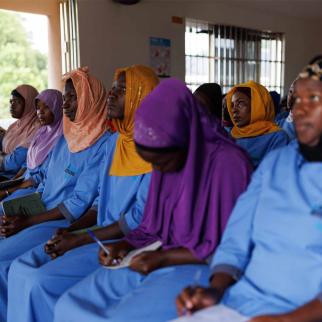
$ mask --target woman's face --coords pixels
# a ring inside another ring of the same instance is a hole
[[[232,113],[233,119],[236,124],[240,128],[250,124],[251,118],[251,101],[249,97],[245,94],[241,92],[236,91],[233,95],[232,98]]]
[[[78,106],[77,98],[77,94],[73,84],[72,81],[66,81],[63,94],[63,107],[62,105],[63,111],[65,116],[70,119],[70,121],[74,122],[75,120],[77,110]]]
[[[181,170],[184,166],[187,157],[187,153],[184,149],[179,149],[175,151],[167,152],[158,152],[148,151],[137,146],[136,145],[136,149],[141,158],[147,162],[152,164],[153,169],[157,170],[163,173],[177,172]]]
[[[49,125],[53,123],[54,121],[54,115],[48,106],[42,101],[38,99],[36,103],[36,106],[37,116],[42,126]]]
[[[293,92],[294,102],[292,107],[293,119],[298,140],[302,144],[312,147],[318,145],[322,134],[322,82],[311,79],[299,79],[294,86],[294,94]]]
[[[23,98],[12,95],[9,102],[10,104],[10,112],[12,117],[18,119],[20,119],[22,116],[23,115],[25,106],[25,102]]]
[[[107,103],[108,113],[108,117],[111,119],[123,119],[124,117],[125,104],[126,84],[126,76],[125,72],[121,72],[117,78],[114,82],[112,87],[108,94]]]

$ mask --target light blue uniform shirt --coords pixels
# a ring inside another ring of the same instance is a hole
[[[24,147],[16,147],[14,151],[9,154],[6,155],[3,160],[1,165],[0,166],[0,175],[4,176],[8,178],[11,178],[22,168],[26,161],[28,149]]]
[[[109,133],[105,133],[96,143],[84,150],[76,153],[70,152],[66,141],[64,137],[59,140],[52,152],[49,160],[44,165],[41,170],[42,181],[39,185],[37,191],[42,192],[42,200],[48,210],[58,207],[61,212],[69,221],[73,221],[79,218],[92,204],[97,195],[97,188],[99,181],[99,167],[104,156],[105,149],[105,145],[108,144]]]
[[[264,159],[255,173],[247,190],[239,199],[230,218],[221,243],[217,249],[211,265],[212,272],[228,272],[238,280],[225,294],[221,302],[247,316],[255,316],[263,314],[278,314],[293,310],[317,297],[322,290],[322,162],[307,162],[299,152],[297,142],[293,141],[290,145],[272,152]]]
[[[266,154],[275,149],[284,146],[288,144],[288,137],[286,133],[282,130],[280,131],[274,132],[254,137],[236,139],[236,143],[240,146],[247,152],[251,159],[253,166],[257,167]]]
[[[100,226],[107,226],[117,221],[119,222],[120,227],[124,234],[126,234],[138,226],[141,221],[148,192],[151,175],[150,173],[141,175],[131,176],[109,176],[109,170],[113,159],[116,142],[119,134],[117,133],[112,135],[106,148],[105,156],[101,168],[100,182],[98,196],[91,207],[98,210],[97,224]]]

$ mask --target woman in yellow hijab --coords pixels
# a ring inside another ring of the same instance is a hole
[[[141,65],[135,65],[133,66],[116,70],[114,83],[108,99],[108,116],[112,118],[113,124],[119,134],[113,159],[112,165],[110,169],[110,175],[123,176],[129,176],[147,173],[152,171],[152,166],[139,157],[136,151],[133,138],[134,122],[134,115],[143,98],[152,91],[154,87],[158,84],[158,80],[152,69]],[[123,108],[121,117],[115,116],[117,107],[115,103],[115,97],[119,102],[119,97],[122,91],[124,95],[122,99]]]
[[[227,107],[234,126],[231,131],[231,136],[235,139],[237,144],[244,148],[248,153],[255,167],[259,164],[263,157],[270,151],[276,148],[288,144],[288,139],[287,134],[275,124],[274,120],[275,114],[273,101],[267,89],[263,86],[253,81],[237,85],[230,90],[226,97]]]

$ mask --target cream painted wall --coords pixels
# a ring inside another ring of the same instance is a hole
[[[93,73],[103,80],[106,85],[110,84],[114,69],[119,67],[137,63],[149,64],[149,36],[170,38],[172,42],[172,76],[184,79],[185,71],[184,44],[184,25],[175,24],[170,21],[172,16],[188,17],[216,23],[221,23],[264,30],[278,31],[286,33],[286,57],[285,86],[289,85],[300,70],[312,56],[322,52],[322,42],[318,41],[322,28],[322,19],[306,19],[293,17],[281,16],[262,10],[257,4],[256,9],[242,6],[242,0],[214,0],[210,1],[176,0],[144,0],[140,3],[132,6],[125,6],[114,3],[110,0],[78,0],[79,16],[80,50],[81,65],[88,65]]]
[[[61,76],[62,72],[61,61],[61,49],[60,26],[59,4],[59,0],[0,0],[0,9],[4,9],[24,12],[37,14],[48,15],[48,39],[49,43],[48,52],[48,88],[62,89],[62,85]]]

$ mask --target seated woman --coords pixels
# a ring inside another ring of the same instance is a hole
[[[151,322],[164,321],[176,315],[174,301],[177,290],[200,269],[200,279],[206,283],[208,272],[206,261],[219,242],[228,217],[237,198],[246,188],[251,172],[251,166],[246,155],[229,139],[218,121],[215,126],[208,118],[203,107],[197,101],[186,86],[178,80],[171,79],[164,81],[149,95],[143,101],[136,113],[135,122],[135,140],[140,157],[153,164],[151,183],[142,221],[138,228],[129,233],[124,240],[106,245],[111,255],[100,252],[100,260],[103,265],[111,265],[123,258],[129,251],[152,243],[158,240],[162,242],[162,249],[142,253],[133,258],[129,268],[113,269],[101,268],[67,291],[59,300],[55,309],[55,321],[112,321]]]
[[[265,155],[270,151],[278,147],[285,146],[288,142],[288,138],[285,132],[274,123],[274,105],[271,97],[266,88],[259,84],[252,81],[243,84],[239,84],[229,91],[226,97],[226,101],[228,110],[234,125],[231,131],[231,135],[236,141],[236,143],[247,151],[255,167],[259,164]]]
[[[297,79],[295,79],[291,85],[288,92],[287,99],[287,106],[286,115],[285,117],[278,120],[277,123],[285,132],[288,136],[289,140],[290,141],[296,138],[296,137],[293,120],[292,107],[294,103],[293,93],[294,91],[294,86]]]
[[[0,321],[6,320],[6,288],[8,271],[12,260],[34,247],[47,241],[53,234],[57,228],[65,227],[85,213],[91,206],[97,195],[97,188],[99,181],[100,170],[99,165],[104,156],[105,148],[110,136],[106,131],[107,107],[107,95],[102,83],[88,73],[88,69],[78,69],[65,75],[65,81],[63,111],[64,111],[63,128],[64,134],[57,143],[52,152],[46,168],[42,167],[43,179],[36,191],[42,191],[42,202],[48,211],[34,216],[1,216],[0,235],[5,238],[0,241],[0,301]]]
[[[62,110],[63,101],[62,94],[60,91],[52,89],[47,89],[40,93],[35,99],[35,107],[41,126],[39,130],[35,134],[34,138],[29,147],[27,155],[27,169],[23,176],[24,176],[24,181],[20,184],[0,191],[0,198],[8,197],[4,200],[9,200],[36,191],[37,187],[42,180],[40,173],[42,165],[46,160],[50,160],[48,156],[62,135],[63,133],[62,124],[63,108]]]
[[[151,165],[140,158],[136,152],[133,138],[134,114],[142,99],[153,90],[158,83],[158,79],[152,69],[144,66],[137,65],[116,71],[114,84],[108,96],[107,103],[108,114],[118,132],[113,135],[106,147],[106,153],[102,161],[99,194],[94,206],[80,219],[64,230],[60,230],[47,244],[45,248],[48,255],[44,252],[44,245],[39,246],[21,256],[14,261],[10,268],[8,286],[8,308],[7,321],[30,321],[49,322],[53,321],[53,311],[57,300],[66,290],[100,267],[97,257],[98,247],[87,233],[72,233],[78,229],[88,227],[97,224],[100,228],[94,230],[95,235],[102,240],[114,240],[122,237],[138,226],[142,217],[150,180]],[[39,310],[39,307],[46,307],[46,309]],[[17,302],[20,309],[16,310]],[[50,260],[57,257],[54,261]]]
[[[203,84],[197,88],[193,94],[197,99],[206,109],[208,113],[209,117],[213,118],[216,117],[220,120],[222,119],[222,93],[220,85],[215,83],[205,83]]]
[[[230,133],[233,126],[233,124],[230,117],[227,107],[226,100],[226,95],[225,93],[222,97],[222,116],[221,123],[225,130],[229,133]]]
[[[247,190],[239,200],[231,216],[222,241],[217,250],[211,264],[211,287],[207,289],[199,287],[185,289],[177,299],[178,313],[182,314],[183,310],[191,312],[207,306],[219,303],[248,317],[251,322],[269,322],[292,321],[310,322],[322,320],[322,274],[321,270],[322,260],[321,244],[322,236],[322,208],[321,204],[322,174],[322,60],[306,68],[295,85],[293,110],[297,139],[287,146],[273,152],[266,157],[254,174]],[[216,316],[216,305],[213,309],[213,322],[221,321]]]
[[[37,117],[36,111],[34,107],[34,101],[38,93],[36,89],[29,85],[21,85],[11,92],[10,107],[10,112],[13,118],[19,119],[11,125],[10,125],[2,140],[2,148],[0,154],[0,175],[3,180],[9,179],[15,176],[25,163],[26,162],[27,152],[29,146],[36,132],[41,125]]]

